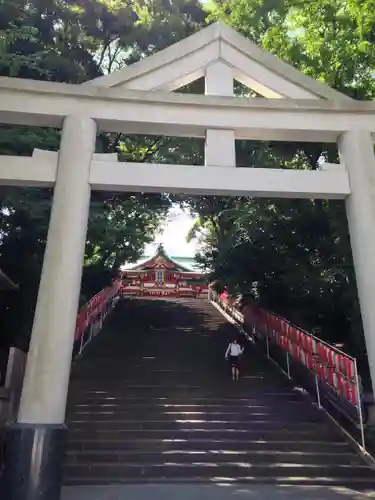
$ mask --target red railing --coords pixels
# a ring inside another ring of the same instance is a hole
[[[357,405],[359,401],[356,388],[357,384],[355,375],[356,367],[356,360],[350,356],[300,328],[295,326],[285,319],[275,314],[260,308],[254,304],[244,306],[242,311],[245,324],[249,322],[259,330],[271,337],[283,350],[288,352],[290,356],[302,363],[308,368],[316,373],[334,390],[340,395],[344,396],[346,400],[352,404]]]
[[[104,320],[108,314],[113,308],[117,299],[121,291],[121,280],[115,280],[112,285],[105,288],[90,299],[80,310],[77,316],[75,335],[75,345],[74,354],[80,354],[85,346],[100,330]]]
[[[211,290],[210,299],[218,304],[241,328],[245,334],[251,334],[253,340],[263,343],[268,357],[278,364],[288,377],[292,379],[291,364],[300,365],[315,378],[315,387],[317,402],[319,407],[334,405],[337,409],[360,427],[362,447],[365,448],[361,399],[361,391],[356,359],[283,318],[258,306],[255,302],[239,306],[238,301],[230,299],[226,290],[219,295]]]

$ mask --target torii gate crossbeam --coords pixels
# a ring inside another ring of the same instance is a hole
[[[230,168],[210,166],[171,165],[118,162],[114,154],[100,154],[94,156],[91,162],[88,182],[93,190],[107,191],[150,192],[164,192],[182,194],[236,196],[321,199],[345,199],[350,193],[349,179],[345,167],[339,164],[323,164],[319,171],[257,168]],[[0,185],[27,187],[53,187],[55,183],[58,163],[58,153],[47,151],[35,150],[32,157],[0,156]]]
[[[352,129],[364,129],[375,133],[375,103],[364,101],[329,101],[313,99],[240,99],[232,97],[213,95],[171,94],[159,92],[148,92],[46,82],[9,78],[2,78],[0,82],[0,115],[2,123],[55,127],[61,127],[66,116],[73,115],[85,116],[94,119],[100,131],[117,132],[132,134],[195,137],[206,137],[206,129],[214,129],[233,130],[236,139],[317,142],[336,142],[340,134]]]

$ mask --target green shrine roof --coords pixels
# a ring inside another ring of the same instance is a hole
[[[188,256],[177,256],[167,255],[162,245],[159,245],[156,255],[162,255],[174,262],[178,265],[184,268],[189,272],[201,272],[196,261],[194,257]],[[124,269],[130,270],[140,266],[156,256],[152,255],[145,255],[137,261],[132,263],[129,263],[124,266]]]

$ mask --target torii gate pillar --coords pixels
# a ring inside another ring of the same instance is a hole
[[[349,175],[351,193],[346,199],[346,208],[358,293],[371,378],[373,385],[373,391],[375,391],[375,309],[374,305],[375,289],[375,230],[375,159],[373,142],[371,132],[364,130],[357,130],[344,133],[339,140],[339,150],[341,163],[345,165]]]
[[[4,497],[8,500],[56,500],[60,498],[66,431],[64,423],[75,327],[85,246],[90,200],[89,174],[96,141],[96,123],[89,117],[68,116],[64,122],[47,242],[26,370],[17,423],[7,433],[7,447],[4,477]]]

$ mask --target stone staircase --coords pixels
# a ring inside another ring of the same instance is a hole
[[[87,349],[82,358],[73,366],[67,420],[71,431],[65,466],[65,484],[88,485],[127,483],[245,483],[258,482],[284,484],[345,485],[359,488],[375,486],[375,472],[334,425],[270,363],[250,345],[246,343],[243,378],[238,382],[231,381],[224,359],[224,351],[235,330],[212,305],[204,301],[183,299],[172,301],[135,299],[121,302],[103,332]]]

